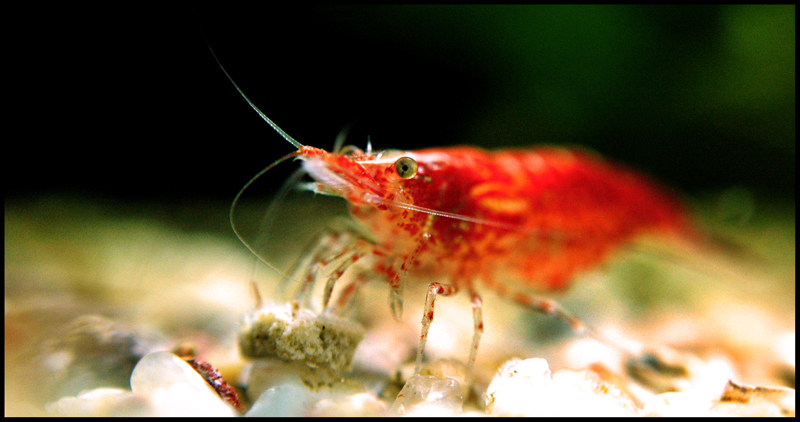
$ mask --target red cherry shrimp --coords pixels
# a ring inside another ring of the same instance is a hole
[[[257,108],[222,67],[222,69],[245,100],[272,128],[297,149],[256,174],[238,193],[231,208],[231,223],[236,234],[255,255],[259,255],[241,236],[233,223],[233,211],[243,192],[262,174],[289,158],[300,159],[303,171],[314,180],[301,186],[305,190],[346,199],[351,217],[372,233],[368,239],[354,230],[324,232],[312,241],[294,264],[304,284],[299,295],[304,298],[318,278],[325,278],[323,308],[341,306],[370,277],[384,278],[390,286],[389,303],[394,318],[402,318],[405,279],[448,280],[428,284],[416,362],[419,373],[437,296],[450,296],[463,289],[471,296],[474,331],[467,368],[473,367],[483,330],[482,301],[476,289],[479,283],[522,305],[565,321],[577,332],[586,331],[584,324],[542,293],[565,290],[577,274],[601,265],[612,252],[644,233],[654,233],[666,238],[691,238],[697,235],[680,202],[646,177],[583,150],[548,147],[491,151],[465,146],[407,151],[376,151],[347,147],[330,152],[297,142]],[[338,301],[330,302],[333,286],[355,262],[368,261],[371,267],[343,289]]]

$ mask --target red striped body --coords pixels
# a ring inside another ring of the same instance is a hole
[[[680,203],[646,178],[586,152],[549,148],[489,152],[471,147],[453,147],[407,152],[394,151],[373,155],[356,152],[346,157],[311,148],[300,156],[306,161],[324,162],[327,169],[347,181],[350,187],[332,192],[350,200],[352,215],[377,235],[380,255],[388,258],[376,269],[393,279],[392,260],[412,258],[408,270],[430,280],[443,276],[458,288],[480,280],[503,294],[517,296],[531,290],[558,290],[567,287],[576,274],[600,264],[611,251],[643,232],[690,235],[691,231]],[[401,156],[413,158],[419,167],[411,179],[398,178],[393,163]],[[458,215],[462,218],[405,208],[397,204],[409,204],[429,210]],[[311,171],[312,176],[330,189],[331,183]],[[373,200],[378,195],[384,202]]]

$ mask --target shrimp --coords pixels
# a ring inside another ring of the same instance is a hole
[[[482,301],[477,289],[479,283],[522,305],[566,321],[578,333],[587,328],[554,301],[538,294],[566,290],[576,275],[602,264],[611,253],[644,233],[654,233],[666,238],[692,238],[698,235],[680,201],[646,177],[584,150],[547,147],[490,151],[467,146],[406,151],[372,151],[369,144],[366,151],[350,146],[330,152],[297,142],[255,106],[222,67],[222,69],[245,100],[275,130],[298,150],[275,162],[250,180],[234,199],[234,207],[245,189],[257,178],[282,161],[295,157],[314,181],[303,185],[303,189],[346,199],[351,217],[371,233],[369,240],[354,231],[324,233],[309,245],[296,264],[307,287],[322,273],[328,273],[323,302],[328,310],[332,287],[355,262],[369,262],[368,275],[362,275],[344,289],[337,303],[341,306],[370,275],[385,279],[389,285],[389,303],[394,319],[402,319],[404,280],[409,279],[448,280],[428,285],[415,366],[419,374],[436,298],[465,290],[471,298],[474,331],[467,368],[473,367],[483,330]],[[235,233],[254,254],[259,255],[243,240],[232,223]]]

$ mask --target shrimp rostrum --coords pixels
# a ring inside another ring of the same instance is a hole
[[[667,237],[686,238],[696,235],[680,202],[645,177],[582,150],[556,148],[510,149],[490,152],[473,147],[434,148],[415,151],[370,151],[347,146],[334,153],[298,143],[256,108],[239,89],[250,105],[297,150],[277,162],[296,157],[313,181],[302,185],[308,190],[346,199],[351,217],[371,232],[369,238],[347,231],[320,235],[298,259],[302,281],[313,282],[319,273],[326,273],[324,304],[327,308],[334,284],[351,265],[369,257],[368,277],[379,277],[388,281],[390,310],[397,320],[402,316],[404,280],[429,280],[416,363],[419,371],[436,298],[465,290],[472,302],[474,329],[468,368],[473,365],[483,329],[479,283],[520,304],[565,320],[578,332],[584,328],[581,322],[560,308],[557,303],[538,294],[567,289],[575,275],[600,265],[612,252],[647,231]],[[365,279],[363,275],[344,288],[339,301],[345,301]]]

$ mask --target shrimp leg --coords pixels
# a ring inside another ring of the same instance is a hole
[[[575,334],[588,336],[628,356],[635,357],[640,355],[639,349],[635,346],[629,344],[621,343],[618,338],[610,337],[604,332],[595,330],[577,317],[572,315],[556,301],[542,296],[530,295],[519,293],[513,299],[518,303],[532,310],[560,320],[566,322]]]
[[[348,269],[364,255],[369,243],[357,234],[350,231],[339,232],[335,231],[329,231],[317,236],[309,243],[293,266],[290,274],[294,273],[299,268],[303,268],[298,278],[303,282],[295,295],[294,300],[306,307],[309,305],[312,288],[323,275],[327,273],[322,303],[322,308],[327,309],[335,283],[344,273]]]
[[[471,301],[473,312],[474,331],[470,354],[466,371],[468,378],[472,372],[477,356],[477,352],[483,331],[482,300],[478,294],[470,287]]]
[[[424,308],[420,338],[416,360],[415,373],[419,373],[421,369],[423,356],[429,329],[434,317],[434,306],[437,295],[448,296],[457,292],[457,287],[454,285],[447,285],[436,282],[429,285],[426,297],[425,308]]]
[[[399,322],[402,320],[403,310],[403,301],[405,277],[408,272],[410,265],[414,262],[421,251],[424,245],[430,238],[429,230],[433,220],[430,215],[427,220],[425,228],[418,239],[416,247],[413,252],[405,257],[400,265],[399,272],[391,269],[387,275],[390,281],[390,289],[389,302],[393,317]]]
[[[326,312],[334,313],[339,312],[343,312],[350,308],[353,298],[360,287],[368,281],[367,273],[361,272],[357,275],[355,280],[343,288],[337,300],[326,309]]]
[[[313,277],[308,277],[312,262],[319,262],[321,259],[321,252],[331,244],[335,243],[338,233],[334,232],[324,232],[316,235],[305,246],[298,257],[284,274],[279,284],[279,290],[285,295],[287,286],[291,280],[295,279],[294,275],[298,273],[299,269],[304,269],[299,278],[303,281],[303,284],[295,294],[295,301],[298,297],[302,297],[313,282]]]
[[[350,248],[347,248],[332,260],[332,262],[339,260],[341,261],[328,276],[326,282],[323,297],[322,306],[324,310],[328,310],[329,303],[336,280],[337,281],[341,278],[345,271],[349,268],[363,256],[364,256],[364,248],[362,244],[366,242],[361,239],[356,239],[357,244]]]
[[[515,295],[514,300],[518,303],[537,312],[547,315],[566,322],[576,334],[583,334],[589,331],[588,327],[578,318],[572,315],[556,301],[542,296],[534,295],[520,294]]]

